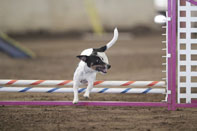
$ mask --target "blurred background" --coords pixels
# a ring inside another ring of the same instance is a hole
[[[162,54],[166,53],[160,49],[166,46],[161,44],[161,40],[165,40],[165,36],[160,35],[166,31],[160,27],[165,24],[165,16],[167,1],[165,0],[81,0],[0,0],[0,70],[0,78],[27,79],[71,79],[76,66],[79,61],[75,56],[81,53],[81,51],[87,48],[99,47],[104,45],[113,38],[113,28],[117,27],[119,31],[119,38],[116,45],[107,52],[112,66],[110,73],[103,78],[99,76],[98,79],[121,79],[144,80],[148,79],[149,74],[154,74],[151,78],[155,80],[161,80],[162,76],[161,72]],[[27,58],[25,59],[12,59],[14,58]]]
[[[116,27],[123,31],[129,31],[138,27],[145,27],[151,29],[157,29],[158,27],[154,22],[154,17],[159,13],[165,13],[166,7],[166,0],[121,0],[123,1],[115,0],[55,0],[57,1],[51,0],[0,0],[0,30],[5,33],[23,34],[28,33],[62,33],[91,31],[95,28],[103,28],[103,30],[111,30]]]

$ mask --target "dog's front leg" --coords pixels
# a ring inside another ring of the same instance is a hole
[[[84,95],[82,95],[86,98],[89,98],[89,95],[93,87],[94,82],[92,81],[88,81],[88,85]]]
[[[73,104],[77,104],[79,100],[78,95],[78,91],[79,83],[78,85],[75,81],[73,84],[73,89],[74,95]]]

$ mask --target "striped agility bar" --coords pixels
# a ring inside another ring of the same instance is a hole
[[[149,94],[147,93],[156,94],[165,94],[166,92],[167,91],[163,88],[94,88],[90,91],[93,93],[119,93],[123,94],[125,93],[142,94]],[[63,88],[45,87],[0,87],[0,92],[29,92],[52,93],[73,93],[73,88]],[[80,93],[85,92],[86,88],[79,88],[78,91]]]
[[[34,86],[66,86],[71,86],[73,85],[73,81],[71,80],[17,80],[1,79],[0,81],[0,85],[4,85],[8,86],[15,85],[19,86],[23,85]],[[95,81],[94,86],[122,86],[139,87],[165,87],[165,82],[163,81]]]

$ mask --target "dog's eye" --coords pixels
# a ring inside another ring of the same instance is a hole
[[[99,63],[99,60],[96,60],[97,63]]]

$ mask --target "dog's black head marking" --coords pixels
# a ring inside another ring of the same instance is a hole
[[[76,57],[78,57],[78,58],[86,63],[87,63],[88,67],[96,65],[104,65],[107,64],[103,62],[100,57],[99,57],[95,55],[85,56],[87,55],[80,55]]]
[[[89,56],[83,55],[76,56],[78,57],[78,58],[86,63],[88,67],[93,69],[99,72],[107,73],[107,69],[108,69],[112,66],[108,64],[104,62],[103,62],[102,58],[99,57],[93,54]]]

